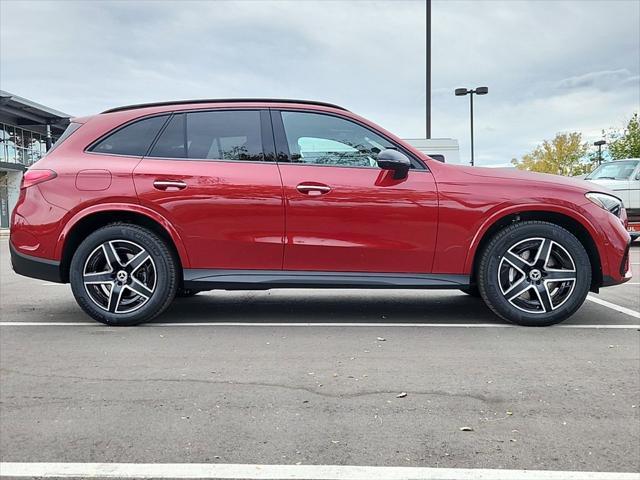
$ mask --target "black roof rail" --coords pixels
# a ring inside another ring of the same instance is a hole
[[[143,108],[161,106],[167,106],[187,104],[212,103],[248,103],[252,102],[267,103],[282,103],[305,104],[329,107],[339,109],[344,111],[348,111],[346,108],[333,104],[325,102],[304,100],[286,99],[248,98],[234,98],[230,99],[203,99],[185,100],[158,102],[152,103],[137,104],[118,107],[103,111],[102,113],[110,113]]]

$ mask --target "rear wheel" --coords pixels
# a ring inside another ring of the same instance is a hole
[[[70,281],[73,293],[80,307],[93,318],[108,325],[134,325],[149,321],[164,311],[175,296],[177,285],[177,266],[173,256],[164,241],[152,232],[136,225],[124,224],[113,224],[102,228],[89,235],[80,245],[73,256],[70,268]]]
[[[589,257],[583,246],[573,234],[558,225],[536,221],[529,221],[515,224],[499,232],[490,242],[482,254],[478,271],[478,284],[481,296],[489,307],[502,318],[513,323],[528,326],[546,326],[561,322],[570,316],[583,304],[591,284],[591,267]]]

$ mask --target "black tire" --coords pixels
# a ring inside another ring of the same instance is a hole
[[[470,286],[462,288],[459,290],[462,292],[473,297],[479,298],[481,297],[478,286],[476,285],[470,285]]]
[[[487,306],[500,317],[512,323],[525,326],[546,326],[558,323],[571,316],[584,302],[590,288],[592,273],[589,257],[584,247],[574,235],[558,225],[540,221],[527,221],[514,224],[497,233],[482,252],[477,273],[480,293]]]
[[[152,232],[137,225],[119,223],[105,226],[89,235],[76,250],[71,261],[69,277],[73,293],[79,306],[94,319],[107,325],[120,326],[130,326],[150,321],[165,310],[174,298],[177,288],[177,261],[165,242]]]
[[[201,292],[201,290],[189,289],[184,288],[180,287],[182,288],[178,288],[175,297],[178,298],[189,298],[194,296]]]

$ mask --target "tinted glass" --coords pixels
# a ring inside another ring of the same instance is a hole
[[[327,115],[298,112],[290,112],[282,111],[282,118],[291,156],[291,161],[295,163],[357,167],[377,167],[377,154],[381,151],[392,146],[388,141],[370,130],[350,121]]]
[[[118,130],[94,146],[91,151],[102,153],[138,156],[142,156],[146,154],[151,144],[165,122],[168,116],[164,115],[144,119],[128,125]]]
[[[165,129],[164,129],[149,155],[153,157],[182,158],[186,158],[185,133],[185,114],[177,114],[172,117]]]
[[[221,111],[217,112],[195,112],[187,114],[187,152],[188,158],[199,159],[209,159],[255,161],[260,161],[264,159],[263,153],[259,111]]]

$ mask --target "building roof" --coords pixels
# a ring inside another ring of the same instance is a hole
[[[55,124],[63,124],[67,123],[70,115],[51,108],[0,89],[0,112],[10,115],[19,119],[21,125],[43,125],[48,123]]]
[[[317,101],[286,99],[245,98],[233,98],[231,99],[202,99],[186,100],[170,101],[153,103],[137,104],[118,107],[107,110],[101,113],[109,113],[142,108],[161,106],[166,106],[187,104],[210,103],[285,103],[306,104],[322,106],[334,108],[346,111],[344,107],[329,103]]]

